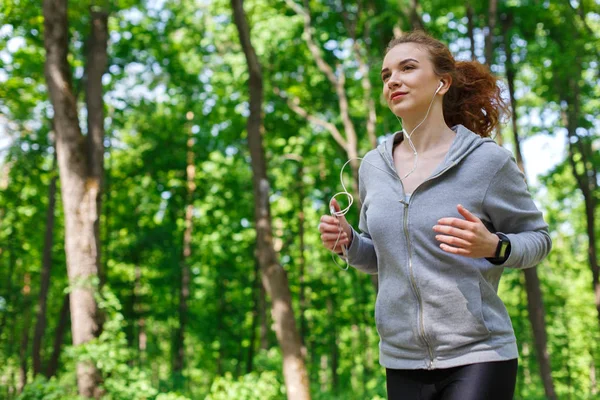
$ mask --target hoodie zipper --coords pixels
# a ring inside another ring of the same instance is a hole
[[[422,298],[414,277],[414,273],[412,263],[412,246],[408,229],[408,217],[410,198],[408,202],[403,199],[399,200],[405,207],[403,226],[408,247],[409,269],[411,284],[419,305],[419,311],[418,315],[421,332],[421,337],[425,344],[430,358],[428,366],[429,370],[433,369],[434,359],[432,347],[425,334],[424,317]],[[419,185],[415,189],[411,195],[411,199],[418,189],[426,182],[438,177],[456,165],[458,161],[452,161],[452,163],[437,174],[428,178]],[[392,163],[385,156],[384,158],[399,180],[402,188],[403,196],[405,193],[403,183]]]
[[[408,230],[408,215],[409,203],[403,200],[399,200],[404,204],[405,209],[404,216],[404,231],[408,246],[409,270],[411,284],[419,305],[419,310],[418,315],[420,326],[421,337],[426,345],[430,359],[429,362],[428,369],[433,369],[433,365],[434,359],[432,347],[425,334],[424,320],[424,316],[422,300],[420,293],[415,281],[412,263],[412,247]]]

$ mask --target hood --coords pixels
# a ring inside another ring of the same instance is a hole
[[[433,173],[434,174],[452,164],[457,164],[465,157],[484,143],[489,142],[496,143],[490,138],[483,138],[470,130],[461,124],[458,124],[450,129],[457,133],[444,160],[436,169]],[[394,140],[398,134],[402,135],[402,131],[397,131],[384,140],[382,143],[377,146],[377,150],[391,169],[395,172],[392,153]]]

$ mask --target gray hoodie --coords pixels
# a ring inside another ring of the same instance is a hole
[[[547,225],[532,200],[522,174],[509,151],[497,145],[493,140],[480,137],[462,125],[452,127],[456,135],[444,160],[426,181],[416,188],[407,202],[402,184],[393,165],[392,150],[395,135],[391,135],[375,149],[365,155],[359,170],[359,193],[362,204],[359,223],[360,234],[353,228],[353,239],[348,251],[348,263],[360,271],[379,276],[379,290],[375,307],[375,320],[380,339],[380,365],[394,369],[427,369],[446,368],[478,362],[507,360],[518,357],[515,335],[506,308],[497,294],[498,285],[504,268],[526,268],[536,266],[552,249]],[[461,204],[480,219],[491,232],[502,232],[510,238],[512,250],[505,264],[495,265],[483,258],[470,258],[445,252],[439,246],[433,227],[441,217],[464,218],[457,212],[457,204]]]

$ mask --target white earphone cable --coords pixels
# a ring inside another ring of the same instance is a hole
[[[365,160],[361,157],[356,157],[348,160],[342,167],[340,171],[340,179],[343,191],[336,193],[331,199],[329,203],[339,195],[344,194],[349,198],[349,203],[347,207],[337,212],[330,204],[330,213],[337,218],[348,213],[354,201],[353,197],[347,190],[343,181],[343,171],[346,165],[353,159],[363,160],[372,166],[396,178],[399,176],[391,174],[389,171],[384,170]],[[403,135],[408,139],[409,145],[413,151],[415,158],[412,169],[403,177],[399,180],[404,180],[416,170],[418,162],[418,153],[411,139],[411,137],[414,133],[426,119],[428,116],[435,97],[443,85],[443,80],[432,97],[432,98],[424,119],[414,128],[410,134],[407,134],[404,128],[402,128]],[[342,255],[339,254],[332,251],[332,257],[337,266],[343,270],[347,270],[349,266],[348,261],[348,250],[346,245],[342,245]],[[344,269],[338,264],[334,254],[337,255],[347,263]],[[334,250],[337,246],[343,231],[340,230],[333,248]],[[400,124],[401,122],[397,115],[394,113]]]
[[[403,127],[402,131],[404,135],[408,140],[409,145],[413,151],[414,157],[413,168],[405,176],[401,178],[402,180],[406,178],[412,174],[416,170],[418,162],[418,154],[416,149],[411,139],[411,138],[414,133],[426,119],[428,116],[434,100],[436,95],[443,86],[443,82],[441,82],[434,94],[432,98],[424,119],[416,126],[409,135]],[[402,123],[396,114],[394,114],[398,120],[400,124]]]
[[[342,210],[338,211],[334,210],[333,206],[330,206],[330,211],[331,215],[336,217],[343,216],[347,214],[350,209],[352,205],[354,200],[352,195],[348,192],[344,183],[343,176],[343,171],[345,167],[350,161],[355,159],[362,160],[367,163],[383,172],[388,174],[397,180],[398,176],[391,173],[373,164],[361,157],[355,157],[357,158],[352,158],[345,162],[340,171],[340,179],[343,191],[337,193],[331,198],[330,202],[338,196],[343,194],[347,196],[349,200],[348,206]],[[347,270],[348,266],[347,262],[348,254],[347,246],[342,245],[343,256],[339,254],[332,251],[332,257],[335,263],[343,270]],[[346,267],[342,268],[337,262],[334,254],[339,256],[346,261]],[[342,232],[340,231],[333,247],[335,249],[339,242]]]

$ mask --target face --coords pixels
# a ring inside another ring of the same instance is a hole
[[[415,112],[426,111],[429,106],[440,83],[441,78],[435,74],[427,51],[414,43],[402,43],[391,49],[386,55],[383,62],[381,76],[383,83],[383,93],[390,108],[397,116],[401,117]],[[444,86],[437,94],[445,93]]]

